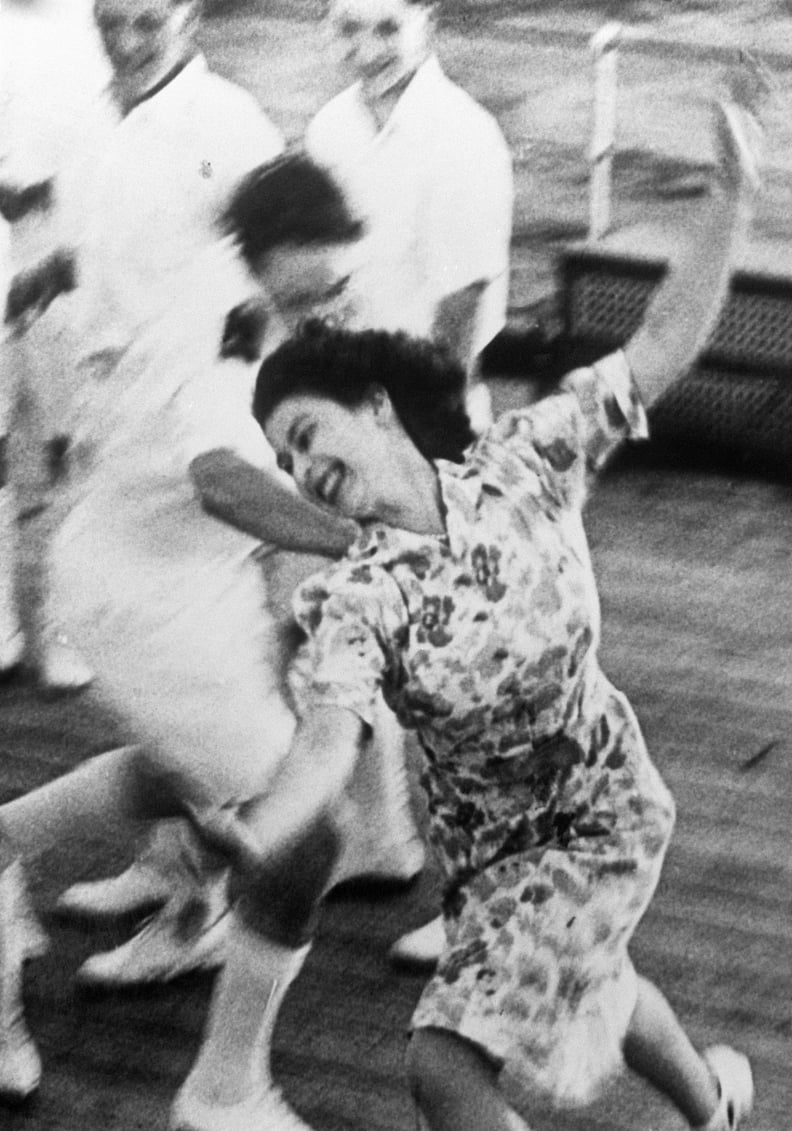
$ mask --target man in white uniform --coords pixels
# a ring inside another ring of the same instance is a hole
[[[443,73],[432,46],[433,6],[422,0],[332,0],[329,17],[344,71],[354,82],[319,111],[306,132],[307,151],[336,174],[368,226],[367,252],[356,283],[366,299],[360,323],[444,340],[473,375],[478,354],[505,324],[512,211],[511,156],[495,119]]]
[[[64,235],[77,250],[77,282],[85,335],[84,360],[125,349],[172,301],[174,280],[216,236],[215,225],[235,185],[248,171],[279,153],[284,145],[280,134],[248,93],[211,72],[193,44],[199,9],[198,0],[96,0],[95,17],[114,74],[107,100],[93,124],[93,136],[78,156],[63,187]]]

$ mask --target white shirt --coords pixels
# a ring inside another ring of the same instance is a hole
[[[219,352],[227,312],[255,294],[255,287],[229,238],[207,245],[174,280],[177,298],[136,339],[102,380],[93,382],[74,432],[76,498],[82,498],[82,511],[113,525],[117,544],[139,559],[164,557],[188,571],[188,563],[242,559],[261,543],[203,512],[190,479],[189,466],[193,457],[215,448],[228,448],[256,466],[268,471],[291,491],[296,491],[292,480],[277,468],[276,456],[251,413],[253,388],[260,363],[221,358]],[[274,349],[284,335],[277,318],[268,325],[264,353]]]
[[[63,238],[78,251],[78,284],[87,354],[124,347],[172,303],[177,277],[217,236],[217,224],[235,186],[245,174],[283,151],[283,137],[248,93],[209,71],[202,57],[195,57],[163,88],[137,105],[124,117],[106,100],[86,129],[88,141],[62,185]]]
[[[0,6],[0,181],[19,190],[56,178],[70,162],[99,92],[105,87],[111,74],[92,19],[91,5],[84,0],[70,0],[67,4],[7,3]],[[15,269],[31,265],[53,250],[55,236],[47,215],[37,211],[13,224],[11,248]]]
[[[381,131],[363,102],[358,83],[347,89],[322,108],[307,128],[306,146],[311,155],[336,175],[369,227],[366,252],[354,288],[364,296],[360,323],[427,336],[440,299],[481,280],[487,284],[473,341],[478,353],[505,323],[512,214],[512,176],[509,149],[494,118],[443,73],[434,55],[419,68]]]

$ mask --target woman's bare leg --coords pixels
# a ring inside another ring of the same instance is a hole
[[[418,1109],[429,1131],[495,1131],[527,1131],[527,1127],[502,1096],[497,1083],[497,1070],[473,1045],[450,1031],[423,1027],[413,1033],[407,1055],[407,1070]]]
[[[691,1043],[666,999],[652,983],[641,977],[637,1002],[629,1027],[624,1046],[625,1059],[629,1067],[644,1077],[673,1101],[692,1127],[705,1127],[719,1105],[718,1085],[707,1064]]]

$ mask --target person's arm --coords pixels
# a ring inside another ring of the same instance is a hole
[[[191,478],[206,511],[260,540],[285,549],[340,557],[354,541],[360,531],[357,524],[316,506],[290,490],[264,469],[258,468],[227,448],[218,448],[197,455],[190,463]]]
[[[513,206],[513,179],[511,153],[496,123],[488,115],[470,111],[458,122],[443,153],[448,159],[438,171],[425,231],[430,275],[439,291],[430,336],[445,343],[470,375],[473,371],[482,345],[482,330],[492,335],[505,321]]]
[[[76,257],[71,251],[59,250],[31,268],[22,271],[13,278],[9,290],[3,319],[19,333],[44,313],[51,303],[61,294],[74,290],[77,283]]]
[[[444,343],[450,350],[453,356],[463,367],[467,373],[471,373],[475,365],[476,358],[475,347],[475,337],[478,320],[478,310],[487,281],[482,279],[442,298],[436,310],[430,336],[433,341]]]
[[[716,136],[719,155],[719,168],[711,189],[709,202],[681,256],[653,297],[640,328],[625,346],[626,359],[645,406],[651,405],[693,364],[713,329],[727,290],[735,251],[746,235],[752,214],[752,202],[758,188],[757,151],[760,131],[751,113],[743,106],[730,102],[716,106]]]

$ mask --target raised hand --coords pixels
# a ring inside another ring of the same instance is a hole
[[[744,107],[759,120],[768,101],[778,90],[778,81],[760,57],[747,49],[741,49],[738,58],[738,64],[732,68],[727,76],[728,99]]]
[[[714,128],[716,157],[721,179],[732,189],[756,192],[762,187],[761,167],[764,159],[764,130],[752,111],[741,102],[723,100],[716,103],[714,110],[715,116]]]

